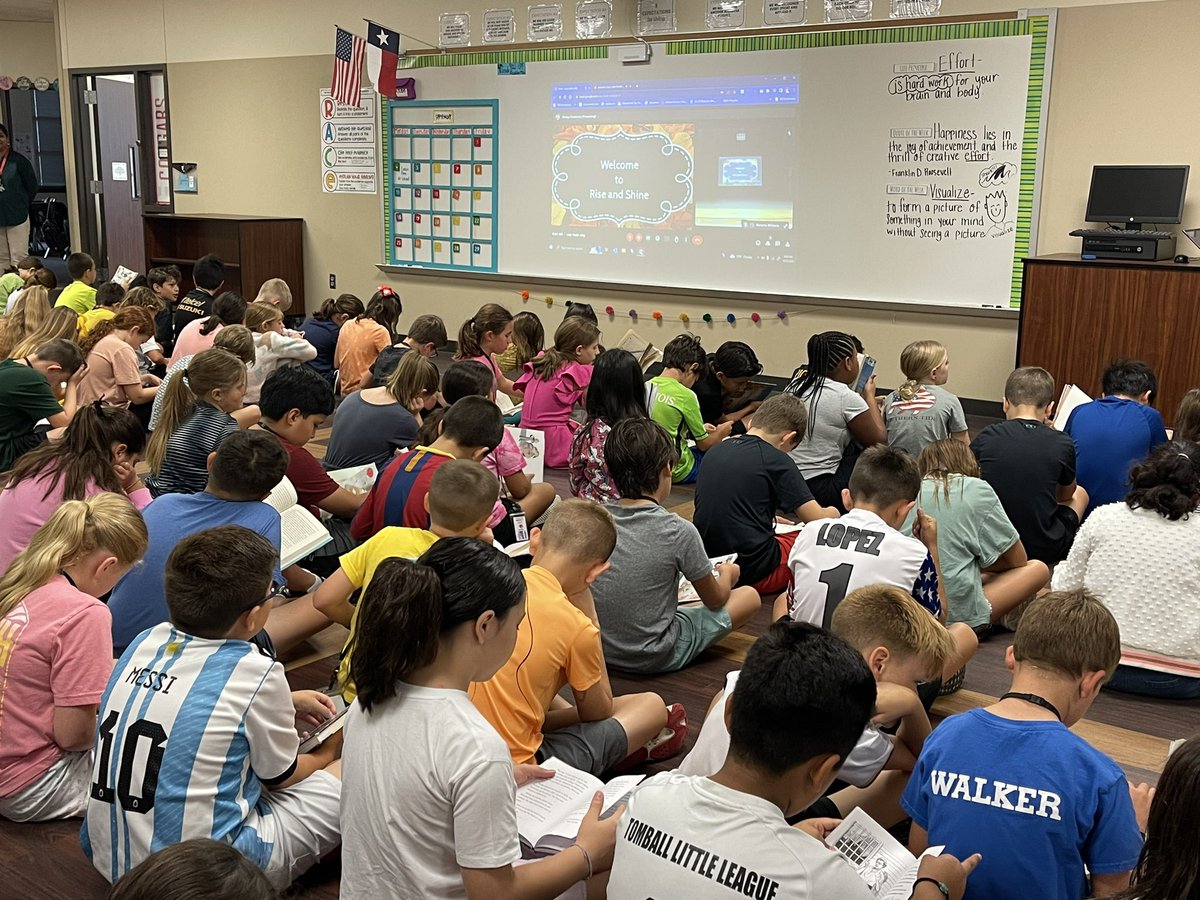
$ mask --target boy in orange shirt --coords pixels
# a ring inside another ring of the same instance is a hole
[[[469,693],[472,703],[507,742],[516,764],[540,763],[552,757],[598,776],[624,760],[627,767],[652,759],[665,759],[679,752],[687,732],[686,716],[680,703],[668,708],[657,694],[647,692],[614,698],[605,665],[598,621],[589,586],[606,568],[617,539],[611,515],[602,506],[574,498],[552,507],[544,527],[531,531],[532,566],[524,572],[528,590],[525,618],[519,626],[516,644],[508,662],[487,682],[472,684]],[[575,704],[567,704],[556,696],[565,685],[570,685]]]

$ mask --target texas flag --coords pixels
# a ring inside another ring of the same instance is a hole
[[[396,95],[396,81],[398,58],[400,50],[400,37],[399,33],[368,20],[369,30],[366,45],[367,76],[374,83],[376,92],[385,97],[393,99]]]

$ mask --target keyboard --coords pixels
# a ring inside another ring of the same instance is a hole
[[[1173,232],[1137,230],[1103,229],[1096,230],[1090,229],[1077,229],[1069,233],[1071,236],[1092,238],[1099,237],[1117,237],[1162,240],[1167,240],[1175,237]]]

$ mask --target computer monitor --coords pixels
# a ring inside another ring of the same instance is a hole
[[[1172,224],[1182,222],[1182,217],[1189,169],[1187,165],[1172,166],[1094,166],[1085,219],[1090,222],[1125,223],[1128,229],[1139,229],[1143,223],[1159,223]]]

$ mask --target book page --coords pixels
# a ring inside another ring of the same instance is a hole
[[[332,537],[319,520],[302,507],[294,505],[281,512],[281,568],[286,568],[331,541]]]
[[[544,481],[545,466],[545,433],[539,430],[510,425],[504,426],[519,448],[524,458],[524,470],[531,482],[536,483]]]
[[[345,717],[351,706],[347,705],[316,728],[299,746],[299,753],[310,753],[327,739],[342,730],[345,724]]]
[[[915,879],[915,857],[868,815],[856,807],[828,837],[826,843],[842,854],[856,871],[874,897],[886,899],[912,868]]]
[[[364,465],[340,469],[327,472],[330,478],[345,490],[355,493],[368,493],[373,486],[378,475],[378,468],[373,464]]]
[[[920,861],[928,857],[941,855],[945,848],[944,844],[928,848],[896,880],[889,888],[887,893],[883,896],[881,900],[910,900],[919,870]]]
[[[775,533],[781,535],[801,531],[804,527],[804,523],[792,523],[776,522],[774,526]]]
[[[600,788],[604,797],[601,817],[603,818],[626,798],[629,794],[645,777],[644,775],[627,775],[614,778]],[[589,809],[592,793],[589,791],[584,795],[580,804],[558,822],[554,829],[555,835],[567,838],[573,841],[578,834],[579,828]]]
[[[590,774],[572,767],[556,758],[551,758],[540,766],[557,772],[553,778],[532,781],[517,788],[516,797],[518,831],[519,837],[534,845],[544,836],[555,832],[562,819],[573,811],[573,807],[583,801],[586,806],[594,792],[603,788],[603,783]]]
[[[701,599],[693,584],[680,574],[678,585],[678,604],[701,602]],[[713,577],[717,576],[717,566],[722,564],[735,562],[737,558],[737,553],[710,558]]]
[[[285,476],[263,501],[274,508],[281,514],[297,503],[298,499],[295,489],[289,479]]]
[[[1072,412],[1078,407],[1088,403],[1093,399],[1073,384],[1067,384],[1064,388],[1057,405],[1052,423],[1053,427],[1061,431],[1065,428]]]

